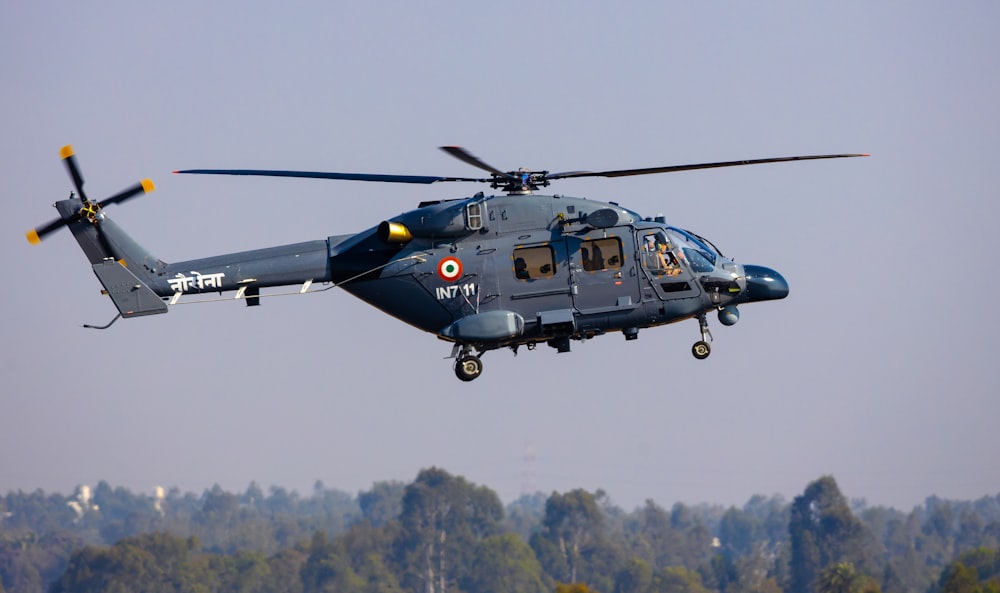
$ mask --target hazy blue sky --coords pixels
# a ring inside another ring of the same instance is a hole
[[[930,495],[967,499],[1000,492],[996,244],[1000,179],[1000,4],[993,2],[431,2],[6,2],[0,5],[0,89],[4,278],[0,418],[0,488],[65,492],[102,480],[145,493],[160,484],[198,492],[215,484],[241,492],[251,480],[309,493],[315,480],[355,493],[382,479],[409,480],[432,464],[495,489],[508,502],[524,490],[603,489],[629,510],[643,501],[742,504],[754,493],[794,496],[820,475],[833,474],[847,496],[908,509]],[[81,323],[106,323],[116,312],[68,231],[29,247],[23,232],[57,215],[50,206],[73,188],[57,151],[73,143],[91,197],[106,196],[148,176],[158,190],[108,213],[162,259],[173,261],[360,231],[429,199],[467,196],[479,187],[172,176],[173,169],[203,167],[274,168],[467,176],[479,173],[435,148],[461,144],[499,168],[608,169],[831,152],[871,152],[872,158],[785,164],[631,178],[563,181],[555,192],[615,201],[703,234],[739,261],[776,267],[792,286],[788,300],[744,306],[740,323],[728,329],[713,321],[714,353],[704,362],[691,357],[697,322],[644,331],[634,343],[616,334],[573,346],[573,353],[491,351],[482,378],[464,385],[451,374],[448,344],[390,318],[341,291],[265,300],[259,309],[232,303],[176,307],[166,316],[122,321],[106,332],[81,329]]]

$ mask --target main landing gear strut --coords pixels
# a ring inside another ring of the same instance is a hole
[[[467,382],[471,381],[477,378],[482,374],[483,368],[483,364],[480,358],[474,354],[474,349],[468,345],[461,345],[455,344],[452,355],[455,359],[454,371],[458,379]]]
[[[701,335],[701,340],[695,343],[692,348],[692,352],[695,358],[702,360],[708,357],[711,353],[711,349],[709,342],[713,340],[705,314],[698,315],[699,326]]]

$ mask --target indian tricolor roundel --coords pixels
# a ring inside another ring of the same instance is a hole
[[[457,257],[446,257],[439,262],[437,270],[440,277],[447,282],[452,282],[462,278],[462,263]]]

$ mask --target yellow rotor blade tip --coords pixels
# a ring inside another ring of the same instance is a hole
[[[141,184],[145,193],[149,193],[155,190],[155,186],[153,182],[149,179],[142,179]]]
[[[26,233],[26,237],[29,243],[34,244],[38,244],[41,240],[35,229],[31,229]]]
[[[60,157],[63,159],[69,158],[75,154],[71,145],[66,145],[60,149]]]

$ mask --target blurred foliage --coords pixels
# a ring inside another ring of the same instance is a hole
[[[674,504],[669,510],[651,500],[629,512],[615,506],[602,490],[526,495],[504,507],[494,491],[437,468],[423,469],[412,483],[379,482],[356,496],[316,484],[308,497],[273,486],[266,493],[254,482],[242,493],[230,493],[216,486],[199,495],[171,489],[156,496],[136,493],[101,482],[92,490],[82,487],[69,496],[41,492],[9,492],[0,499],[0,593],[119,591],[409,593],[499,593],[504,592],[627,593],[1000,593],[1000,496],[957,502],[931,496],[909,513],[845,498],[831,475],[813,481],[790,503],[779,497],[753,496],[743,507]]]

